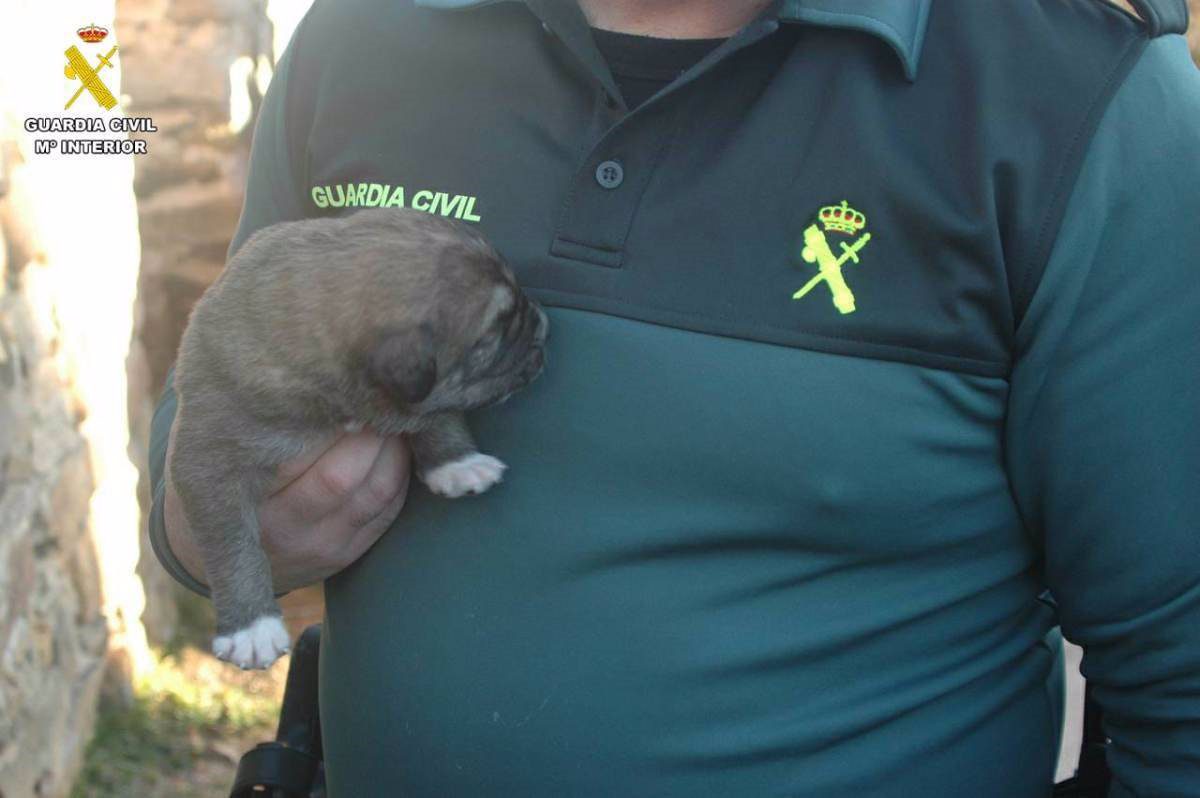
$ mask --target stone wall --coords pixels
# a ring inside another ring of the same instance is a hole
[[[146,390],[160,390],[192,305],[220,271],[241,209],[253,115],[260,97],[259,78],[271,63],[271,26],[265,14],[265,0],[117,0],[117,25],[122,37],[128,114],[153,116],[158,128],[148,155],[136,161],[135,182],[143,254],[139,290],[141,315],[136,333],[146,352]]]
[[[1190,14],[1190,22],[1188,34],[1188,38],[1193,56],[1197,63],[1200,64],[1200,0],[1189,0]]]
[[[20,240],[29,232],[13,212],[9,195],[0,199],[4,222],[0,238],[0,416],[0,599],[0,796],[57,795],[65,789],[87,741],[103,670],[108,628],[102,614],[97,558],[88,533],[88,501],[94,487],[86,441],[78,429],[84,409],[56,359],[61,343],[54,325],[44,318],[53,301],[26,271],[54,268],[49,264],[32,261]]]

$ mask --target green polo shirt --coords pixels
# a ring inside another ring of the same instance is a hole
[[[1048,686],[1055,624],[1085,649],[1083,669],[1105,711],[1115,796],[1200,796],[1200,118],[1200,80],[1186,50],[1182,2],[1139,2],[1148,25],[1100,0],[965,3],[952,0],[794,0],[776,3],[643,105],[627,110],[575,4],[560,1],[318,0],[295,34],[263,103],[236,247],[256,228],[277,221],[395,204],[459,218],[487,233],[552,319],[547,372],[511,402],[470,414],[481,447],[510,464],[504,482],[483,496],[446,501],[415,483],[399,519],[367,555],[327,583],[320,707],[331,796],[682,796],[1047,796],[1055,765],[1061,706]],[[152,430],[153,535],[161,546],[162,462],[175,402],[169,382]]]

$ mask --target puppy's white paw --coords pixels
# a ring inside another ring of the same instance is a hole
[[[283,654],[289,651],[289,637],[286,628],[278,616],[261,616],[249,626],[232,634],[215,638],[213,642],[213,652],[220,659],[237,665],[244,669],[254,668],[265,669]]]
[[[456,461],[444,464],[425,473],[422,478],[432,492],[451,498],[456,498],[469,493],[480,494],[501,480],[503,472],[507,467],[504,463],[494,457],[476,452]]]

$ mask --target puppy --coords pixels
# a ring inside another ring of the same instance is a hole
[[[244,667],[264,668],[288,650],[289,640],[273,593],[270,566],[260,543],[256,509],[281,463],[344,429],[370,428],[383,435],[408,434],[418,476],[434,492],[451,498],[484,491],[501,479],[504,463],[478,452],[461,411],[503,401],[542,372],[548,324],[545,314],[520,291],[509,268],[481,235],[464,224],[413,210],[365,209],[345,217],[286,222],[260,230],[247,241],[193,309],[177,355],[175,382],[179,401],[171,470],[182,506],[203,556],[217,618],[216,656]]]

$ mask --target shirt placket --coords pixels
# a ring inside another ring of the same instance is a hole
[[[565,50],[583,82],[584,89],[594,95],[591,118],[586,130],[581,159],[574,172],[548,248],[554,256],[611,268],[620,268],[624,263],[626,244],[640,201],[668,147],[687,122],[679,116],[686,110],[686,104],[670,102],[671,96],[738,51],[757,42],[778,29],[778,2],[633,111],[626,109],[608,65],[594,43],[586,20],[576,4],[557,0],[528,0],[529,7],[540,19],[546,34]],[[724,86],[713,90],[736,91],[736,86]]]

